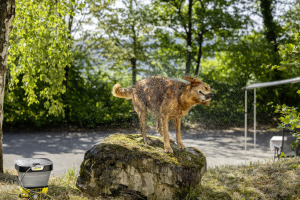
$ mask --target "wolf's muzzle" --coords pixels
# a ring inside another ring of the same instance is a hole
[[[212,98],[214,95],[213,93],[210,93],[206,95],[205,96],[207,100]]]

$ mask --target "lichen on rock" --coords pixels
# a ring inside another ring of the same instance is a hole
[[[131,196],[131,199],[176,199],[176,194],[195,186],[200,183],[202,177],[206,170],[206,159],[202,152],[195,148],[189,147],[184,150],[179,149],[176,144],[171,144],[175,153],[165,153],[163,143],[160,138],[152,136],[148,136],[152,143],[151,145],[144,144],[141,134],[131,134],[127,135],[121,134],[113,134],[103,140],[101,143],[96,145],[86,152],[85,156],[80,168],[79,176],[77,182],[77,187],[84,192],[94,197],[106,195],[118,196],[126,194]]]

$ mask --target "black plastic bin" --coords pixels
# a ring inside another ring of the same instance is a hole
[[[15,160],[15,168],[18,172],[18,176],[20,183],[23,188],[33,189],[34,188],[39,188],[48,187],[48,183],[51,172],[53,169],[53,165],[52,161],[46,158],[23,158],[25,159],[21,159]]]

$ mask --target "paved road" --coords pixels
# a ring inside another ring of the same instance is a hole
[[[121,131],[108,131],[86,132],[50,132],[28,133],[4,133],[4,141],[3,145],[4,157],[4,169],[14,169],[14,160],[21,158],[48,158],[53,161],[54,170],[51,174],[55,176],[62,175],[69,169],[74,167],[77,172],[83,159],[84,153],[94,145],[100,142],[106,137],[114,133],[136,133],[139,131],[133,130],[132,131],[125,130]],[[273,153],[269,147],[269,142],[274,133],[258,131],[257,136],[257,148],[254,156],[253,145],[253,133],[249,132],[248,144],[249,150],[246,157],[244,149],[244,134],[243,129],[232,129],[230,130],[183,130],[182,133],[184,146],[191,146],[199,148],[206,155],[208,163],[208,167],[213,167],[223,165],[229,165],[242,164],[257,161],[262,161],[273,158]],[[159,135],[155,132],[150,130],[149,135]],[[175,132],[170,132],[171,138],[175,138]]]

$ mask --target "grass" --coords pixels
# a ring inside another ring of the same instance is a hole
[[[54,177],[50,177],[49,184],[49,189],[48,196],[44,195],[41,195],[40,199],[45,199],[66,200],[87,200],[91,199],[76,188],[76,180],[78,175],[75,171],[75,169],[69,169],[64,176]],[[23,198],[19,198],[18,196],[20,189],[16,171],[5,171],[4,174],[0,174],[0,200],[8,200],[25,199]]]
[[[300,158],[291,158],[289,159],[284,159],[275,162],[271,161],[264,164],[257,163],[244,166],[230,166],[212,169],[206,173],[202,180],[202,187],[199,196],[203,199],[230,199],[237,200],[246,199],[244,200],[253,199],[264,199],[273,200],[277,199],[288,200],[300,200]]]
[[[286,200],[300,200],[300,158],[293,158],[289,159],[284,159],[275,162],[271,161],[263,164],[261,163],[257,163],[241,166],[231,166],[219,167],[208,170],[202,180],[201,186],[191,189],[185,197],[180,199],[190,200],[199,199],[206,200],[215,199],[250,200],[254,200],[258,199],[267,200],[279,199]],[[87,200],[92,199],[79,191],[75,186],[76,180],[78,175],[74,169],[69,169],[64,176],[58,177],[51,177],[49,183],[49,195],[56,200],[78,200],[76,199]],[[11,171],[7,171],[3,174],[0,174],[0,200],[10,200],[19,199],[17,195],[19,191],[19,184],[17,180],[16,172]],[[51,199],[49,196],[42,199]],[[96,198],[99,199],[109,199],[107,198]],[[113,199],[123,199],[122,197]]]

